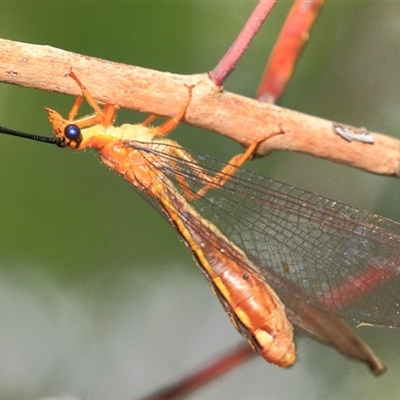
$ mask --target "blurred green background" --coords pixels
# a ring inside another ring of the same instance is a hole
[[[101,165],[93,152],[75,152],[7,137],[0,137],[0,399],[38,398],[69,393],[80,398],[135,398],[174,380],[240,340],[191,258],[173,230],[114,173]],[[183,74],[198,73],[211,70],[226,51],[256,4],[256,0],[239,2],[209,1],[0,2],[0,38],[46,45],[119,62]],[[311,39],[281,104],[295,110],[397,136],[399,124],[400,4],[385,2],[338,2],[328,1],[311,35]],[[377,380],[362,365],[348,361],[334,351],[304,338],[299,338],[299,360],[294,368],[284,371],[269,365],[260,358],[196,393],[192,398],[355,398],[398,399],[400,366],[400,331],[385,329],[361,328],[359,332],[385,361],[390,370]],[[375,176],[303,155],[277,153],[247,165],[267,175],[400,221],[400,189],[398,180]],[[43,106],[50,106],[66,115],[73,101],[71,97],[0,84],[0,125],[36,133],[51,134]],[[279,2],[225,86],[227,90],[253,98],[266,61],[291,2]],[[226,160],[241,149],[237,144],[213,134],[182,125],[173,135],[182,145]],[[118,123],[139,121],[145,117],[123,109],[119,114]]]

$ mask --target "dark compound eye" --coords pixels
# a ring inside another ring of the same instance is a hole
[[[81,131],[81,130],[77,125],[73,124],[70,124],[66,126],[64,130],[65,137],[70,140],[75,142],[79,142],[82,140]]]

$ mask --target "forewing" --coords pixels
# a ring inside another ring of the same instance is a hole
[[[252,272],[262,276],[275,289],[323,310],[352,320],[385,326],[400,326],[400,224],[378,216],[271,179],[241,168],[234,176],[225,176],[203,196],[191,202],[194,209],[213,224],[231,241],[243,250],[254,265]],[[152,165],[159,176],[182,193],[182,186],[194,193],[209,182],[204,179],[204,173],[214,177],[226,164],[206,156],[190,153],[198,162],[191,162],[175,155],[172,146],[160,144],[149,147],[136,142],[129,143],[146,158],[150,154],[157,154],[157,162]]]

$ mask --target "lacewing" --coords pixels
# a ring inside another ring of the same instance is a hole
[[[324,325],[330,328],[336,323],[341,327],[336,316],[370,324],[391,327],[400,327],[400,224],[352,207],[239,168],[255,149],[257,142],[243,154],[233,158],[228,165],[206,156],[188,152],[174,142],[162,137],[175,128],[184,115],[187,106],[182,107],[180,114],[158,127],[150,127],[151,117],[142,124],[113,126],[117,106],[108,104],[101,108],[72,71],[71,76],[81,88],[82,96],[77,99],[67,119],[52,109],[46,109],[56,137],[37,136],[0,127],[2,133],[14,135],[76,149],[95,148],[99,153],[101,160],[134,186],[143,197],[162,214],[176,230],[190,250],[235,327],[248,341],[253,349],[270,362],[283,367],[291,365],[296,359],[292,325],[287,316],[299,327],[319,340],[332,343],[347,355],[367,362],[377,375],[386,368],[361,341],[348,335],[354,345],[335,343],[335,334],[323,333]],[[84,97],[95,111],[93,115],[74,120]],[[363,347],[363,356],[357,353],[352,347]]]

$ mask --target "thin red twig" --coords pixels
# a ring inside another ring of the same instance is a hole
[[[237,63],[260,28],[262,24],[275,4],[277,0],[259,0],[259,2],[253,11],[239,35],[215,68],[210,73],[210,78],[216,85],[221,86],[233,71]]]
[[[189,375],[185,378],[178,382],[163,388],[156,392],[141,399],[142,400],[164,400],[175,399],[179,396],[188,395],[203,385],[212,381],[239,365],[241,365],[245,362],[248,361],[257,355],[246,342],[239,347],[236,347],[233,351],[231,350],[218,358],[214,361],[198,371]]]

